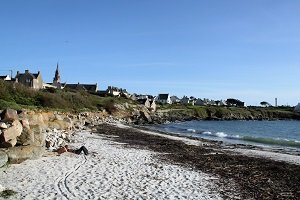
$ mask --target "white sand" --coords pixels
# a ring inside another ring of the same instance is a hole
[[[78,147],[84,143],[91,153],[87,156],[69,153],[65,153],[60,156],[50,156],[35,160],[28,160],[20,164],[12,165],[5,170],[0,172],[0,185],[19,193],[10,199],[100,199],[221,199],[217,186],[218,178],[210,175],[174,165],[159,162],[155,157],[155,153],[149,151],[129,148],[124,148],[121,144],[106,140],[103,140],[103,136],[99,136],[95,134],[81,133],[77,137],[78,143],[73,144]]]

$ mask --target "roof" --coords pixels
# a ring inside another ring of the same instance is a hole
[[[10,76],[8,75],[4,76],[0,76],[0,79],[4,79]]]
[[[158,99],[161,100],[167,100],[169,96],[169,94],[159,94]]]
[[[89,91],[96,91],[97,89],[97,84],[83,84],[77,83],[79,84],[65,84],[65,88],[74,89],[81,89]]]
[[[37,77],[38,77],[40,73],[33,73],[27,72],[27,74],[31,75],[33,79],[37,79]],[[18,73],[16,76],[16,78],[19,78],[25,74],[26,74],[26,72],[24,73]]]

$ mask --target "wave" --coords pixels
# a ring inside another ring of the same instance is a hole
[[[247,136],[233,135],[229,135],[223,132],[218,132],[212,133],[214,132],[206,131],[198,132],[198,131],[193,129],[189,129],[190,131],[191,132],[206,135],[210,137],[214,137],[227,139],[234,140],[240,140],[246,142],[253,142],[262,144],[273,145],[284,146],[291,147],[295,147],[300,148],[300,141],[296,140],[281,139],[277,138],[278,139],[268,138],[259,137]]]
[[[300,142],[296,140],[281,139],[265,138],[256,137],[248,136],[244,136],[240,138],[240,139],[244,141],[260,143],[265,144],[275,145],[284,146],[295,147],[300,148]]]
[[[188,132],[196,133],[196,130],[194,129],[187,129]]]
[[[300,148],[300,141],[298,140],[279,139],[279,138],[273,139],[275,138],[268,138],[260,137],[246,136],[234,135],[228,134],[224,132],[215,132],[200,130],[195,129],[191,128],[183,128],[176,126],[170,126],[166,129],[164,130],[169,131],[179,134],[184,133],[190,133],[198,137],[202,135],[207,137],[224,139],[247,142],[251,142],[260,144],[281,146],[292,147]]]
[[[222,138],[233,139],[238,139],[241,137],[238,135],[229,135],[223,132],[219,132],[213,133],[209,131],[203,131],[205,132],[201,132],[201,134],[207,135],[209,136]]]

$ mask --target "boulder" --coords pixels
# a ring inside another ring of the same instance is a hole
[[[31,145],[27,146],[22,146],[9,148],[7,153],[9,162],[13,164],[20,163],[28,159],[37,159],[41,157],[44,154],[45,148],[43,147]]]
[[[0,128],[3,129],[7,129],[9,127],[5,124],[7,123],[1,122],[0,123]]]
[[[31,129],[25,128],[23,128],[23,130],[20,136],[17,137],[17,144],[19,145],[23,145],[21,146],[27,145],[34,144],[34,133]]]
[[[45,146],[45,143],[46,135],[44,130],[43,127],[42,127],[38,125],[34,126],[32,126],[31,129],[33,131],[34,137],[34,145],[37,146]]]
[[[17,120],[15,120],[14,122],[13,120],[12,126],[8,128],[3,130],[1,135],[0,136],[0,142],[7,142],[13,139],[15,139],[19,136],[21,135],[23,128],[21,123]]]
[[[0,167],[3,167],[8,161],[8,156],[6,152],[2,151],[0,151]]]
[[[2,121],[7,122],[12,122],[19,119],[18,115],[16,110],[10,109],[5,109],[0,115]]]
[[[37,113],[37,114],[28,115],[28,119],[30,126],[34,126],[38,125],[45,128],[48,126],[45,123],[43,115],[41,113]]]
[[[148,110],[144,109],[141,111],[140,110],[140,115],[145,119],[143,120],[147,120],[146,121],[151,123],[152,121],[152,119],[150,115]]]
[[[13,139],[11,139],[7,141],[3,142],[0,143],[0,148],[5,148],[14,147],[17,143],[17,139],[15,138]]]
[[[23,127],[23,128],[30,129],[30,125],[28,119],[24,119],[20,120],[21,123]]]

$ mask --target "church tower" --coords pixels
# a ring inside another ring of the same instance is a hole
[[[53,85],[57,87],[58,88],[62,87],[61,86],[61,82],[60,84],[61,80],[59,70],[59,65],[57,62],[57,67],[55,73],[55,75],[53,79]]]

